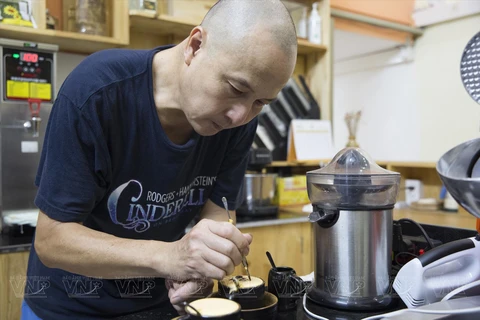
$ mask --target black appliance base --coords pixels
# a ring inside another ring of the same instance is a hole
[[[305,296],[297,302],[297,315],[296,320],[309,320],[318,319],[310,316],[308,312],[326,319],[333,320],[358,320],[375,315],[379,315],[402,309],[407,308],[400,299],[396,304],[391,306],[387,309],[374,311],[343,310],[322,306],[316,303]]]
[[[328,308],[333,308],[343,310],[365,312],[373,312],[379,310],[387,310],[395,307],[400,299],[398,295],[388,294],[374,298],[376,299],[369,298],[340,296],[319,290],[312,286],[307,293],[307,298],[316,304],[324,306]]]

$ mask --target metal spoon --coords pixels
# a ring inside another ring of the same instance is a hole
[[[233,226],[233,219],[231,219],[230,212],[229,214],[227,199],[224,197],[222,197],[222,201],[225,209],[228,215],[229,220],[229,224],[230,222]],[[245,257],[245,256],[242,255],[242,263],[247,273],[249,280],[250,282],[251,280],[251,278],[248,266],[248,263]]]

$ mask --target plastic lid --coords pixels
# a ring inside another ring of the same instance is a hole
[[[382,168],[375,163],[366,152],[359,148],[345,148],[339,152],[329,164],[323,168],[307,172],[307,183],[310,201],[316,205],[327,208],[360,209],[393,206],[396,200],[400,178],[400,174]]]

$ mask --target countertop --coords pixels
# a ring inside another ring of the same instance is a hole
[[[440,212],[429,212],[404,209],[400,210],[394,210],[394,220],[398,220],[402,218],[409,218],[421,224],[425,229],[428,235],[433,239],[441,240],[443,243],[462,238],[470,237],[476,234],[476,218],[463,211],[456,213]],[[308,213],[302,212],[303,205],[291,208],[282,208],[279,213],[276,219],[246,222],[240,222],[236,225],[241,229],[267,226],[272,225],[295,223],[308,223]],[[171,320],[177,316],[176,312],[169,304],[155,309],[117,318],[119,320]],[[4,253],[26,251],[30,249],[32,238],[32,233],[20,236],[12,237],[5,235],[0,235],[0,253]],[[299,307],[295,311],[278,313],[276,320],[304,320],[311,319],[304,314],[303,309]],[[349,313],[348,317],[341,315],[340,318],[334,317],[328,319],[350,319],[354,320],[363,318],[365,315],[358,315],[354,313]]]
[[[409,218],[423,225],[439,226],[444,227],[469,230],[475,230],[477,219],[463,210],[461,210],[457,213],[453,213],[441,211],[422,211],[406,209],[395,209],[393,216],[394,220],[398,220],[402,218]],[[302,211],[303,206],[292,206],[294,207],[282,208],[279,210],[278,217],[269,219],[244,222],[239,221],[236,226],[240,229],[262,227],[274,225],[301,223],[308,223],[308,213]],[[28,251],[30,248],[32,240],[32,233],[25,234],[27,235],[13,237],[3,234],[0,235],[0,253]]]
[[[33,237],[33,235],[29,234],[22,236],[17,236],[13,237],[9,235],[5,234],[0,234],[0,254],[3,253],[22,252],[30,250],[31,245]]]
[[[329,320],[359,320],[370,316],[384,314],[396,310],[406,308],[406,307],[400,299],[396,306],[389,310],[364,313],[366,312],[341,311],[312,305],[308,302],[309,310]],[[115,318],[115,320],[169,320],[176,319],[177,315],[175,310],[168,306],[164,306],[164,307],[153,310]],[[314,318],[308,316],[304,311],[302,296],[297,301],[297,308],[289,311],[278,311],[274,320],[310,320]]]
[[[476,223],[477,219],[462,209],[457,212],[435,211],[429,211],[411,210],[413,209],[393,209],[393,219],[398,220],[404,218],[409,218],[423,225],[428,225],[463,229],[472,230],[476,230]],[[264,220],[242,223],[236,223],[239,228],[259,227],[269,225],[304,222],[308,222],[308,217],[309,213],[302,211],[303,206],[294,206],[290,207],[285,207],[280,209],[278,219],[268,220]]]

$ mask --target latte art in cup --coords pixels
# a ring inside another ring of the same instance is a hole
[[[248,279],[248,276],[235,276],[235,277],[224,280],[221,282],[224,286],[229,288],[230,293],[236,292],[238,288],[238,290],[244,290],[252,288],[260,287],[264,285],[264,281],[261,279],[257,277],[251,277],[251,280]]]
[[[233,314],[240,311],[240,307],[238,303],[227,299],[219,298],[205,298],[191,302],[190,305],[194,308],[200,313],[202,317],[215,317],[228,315]],[[187,306],[185,309],[186,312],[194,316],[198,314],[192,309]]]

